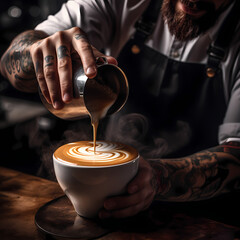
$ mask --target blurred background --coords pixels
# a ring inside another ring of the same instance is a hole
[[[61,5],[67,0],[10,0],[1,1],[0,10],[0,54],[2,55],[5,49],[14,37],[19,33],[25,30],[29,29],[33,29],[37,24],[46,19],[49,14],[55,14],[61,7]]]
[[[36,175],[44,175],[44,169],[41,170],[41,163],[39,155],[42,155],[43,150],[42,147],[48,145],[56,139],[61,137],[64,128],[67,123],[54,117],[48,113],[41,103],[38,94],[30,94],[19,92],[12,87],[7,80],[0,75],[0,149],[1,153],[0,158],[0,166],[8,167],[28,173]],[[15,36],[21,32],[29,29],[33,29],[37,24],[46,19],[49,14],[55,14],[66,0],[7,0],[1,1],[0,10],[0,56],[3,54]]]

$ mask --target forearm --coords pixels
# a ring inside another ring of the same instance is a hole
[[[44,32],[31,30],[20,34],[14,39],[9,47],[3,55],[1,59],[1,72],[4,77],[9,79],[9,80],[16,89],[27,92],[33,92],[37,90],[37,82],[33,64],[30,52],[30,48],[32,44],[41,39],[42,39],[48,36]]]
[[[161,200],[172,201],[194,201],[207,199],[230,191],[239,190],[240,170],[240,143],[234,142],[230,142],[226,144],[214,147],[187,157],[176,159],[171,159],[149,160],[154,169],[156,176],[154,184],[157,191],[156,198]]]

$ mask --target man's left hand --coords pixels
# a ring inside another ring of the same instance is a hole
[[[154,182],[156,182],[154,171],[150,164],[142,158],[140,158],[139,165],[139,169],[137,174],[135,178],[128,184],[127,188],[128,194],[123,196],[119,196],[108,198],[110,199],[105,200],[104,205],[104,209],[100,211],[99,216],[101,218],[111,218],[109,217],[118,218],[124,218],[136,215],[138,213],[148,208],[151,204],[154,198],[156,191]]]

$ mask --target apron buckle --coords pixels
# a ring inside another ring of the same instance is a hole
[[[213,68],[210,67],[206,69],[206,73],[209,78],[213,78],[214,77],[216,72]]]

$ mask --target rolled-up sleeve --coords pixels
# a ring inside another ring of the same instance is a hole
[[[99,49],[107,45],[113,35],[115,19],[114,18],[114,12],[110,5],[109,5],[108,1],[98,0],[100,1],[80,0],[71,0],[63,4],[59,12],[54,15],[50,15],[45,21],[36,26],[35,30],[41,30],[45,32],[50,36],[56,32],[69,29],[73,27],[79,27],[86,32],[90,41],[92,45]]]
[[[240,141],[240,57],[238,53],[238,57],[236,59],[234,67],[232,68],[233,72],[232,76],[234,80],[234,84],[232,84],[230,97],[229,100],[227,110],[224,119],[223,123],[219,128],[219,143],[221,143],[225,141],[230,138],[233,138]]]

